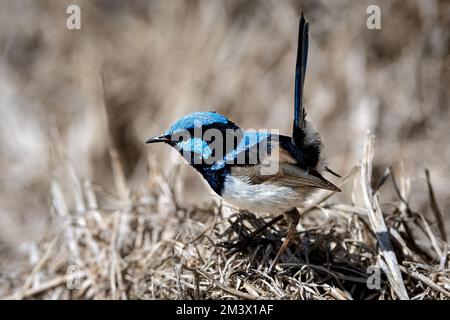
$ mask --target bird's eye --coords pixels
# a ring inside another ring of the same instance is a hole
[[[176,134],[178,135],[172,135],[171,138],[171,142],[174,144],[176,144],[184,141],[185,139],[184,140],[184,135],[180,134]]]

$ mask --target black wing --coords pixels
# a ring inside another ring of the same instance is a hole
[[[306,112],[303,107],[302,102],[305,77],[307,63],[308,45],[308,24],[304,18],[303,12],[299,24],[298,46],[295,77],[295,86],[294,109],[293,138],[294,144],[299,147],[302,146],[305,136],[305,122]]]

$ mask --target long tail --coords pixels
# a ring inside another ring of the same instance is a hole
[[[294,110],[293,137],[293,142],[299,147],[303,145],[304,139],[306,134],[305,131],[305,122],[306,112],[303,107],[302,103],[304,83],[307,64],[308,44],[308,24],[304,18],[303,13],[302,14],[299,24],[298,46],[297,55],[295,79],[295,87]]]

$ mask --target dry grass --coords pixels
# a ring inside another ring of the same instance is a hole
[[[212,203],[205,214],[204,209],[180,206],[176,201],[174,188],[151,163],[148,184],[136,190],[129,190],[115,152],[111,152],[118,198],[109,198],[112,205],[109,209],[98,205],[97,197],[108,197],[88,181],[80,182],[75,175],[71,191],[76,195],[77,202],[74,208],[67,208],[64,194],[56,180],[52,184],[52,200],[56,231],[30,249],[30,263],[10,273],[2,275],[2,295],[7,298],[84,299],[373,299],[450,299],[450,265],[448,244],[444,243],[421,213],[412,211],[408,204],[408,178],[403,176],[397,177],[401,182],[397,200],[384,204],[379,198],[379,188],[388,182],[397,183],[390,169],[376,189],[372,188],[373,137],[368,134],[363,161],[341,183],[353,184],[351,191],[354,201],[362,194],[364,206],[333,202],[332,194],[324,194],[303,210],[302,231],[298,231],[274,274],[267,273],[268,267],[281,243],[287,226],[282,224],[266,230],[255,238],[248,238],[249,234],[264,223],[264,219],[249,212],[238,212]],[[380,288],[369,288],[370,265],[381,270]]]

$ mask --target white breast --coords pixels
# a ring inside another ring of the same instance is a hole
[[[296,207],[300,207],[304,200],[304,196],[291,187],[281,186],[275,183],[267,182],[260,184],[253,184],[249,183],[249,179],[242,176],[235,176],[229,175],[225,178],[222,193],[223,199],[240,208],[254,212],[271,213],[277,214],[286,212]]]

